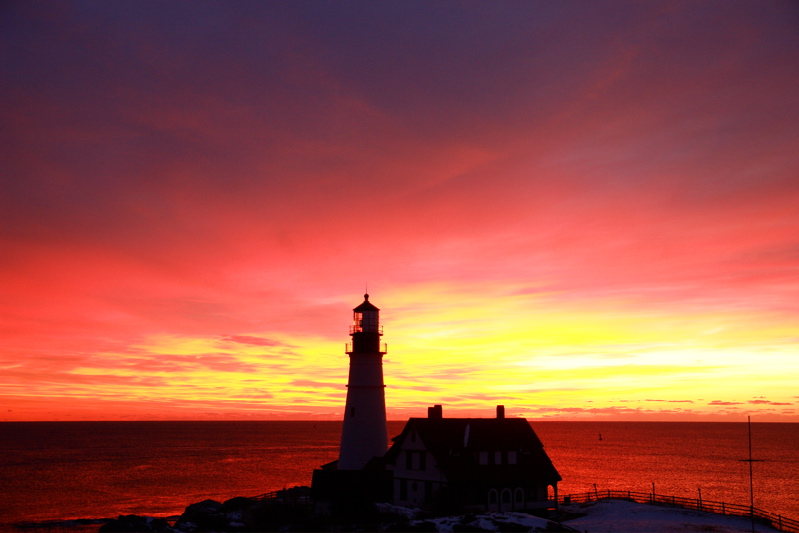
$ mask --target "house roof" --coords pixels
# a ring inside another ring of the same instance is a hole
[[[411,418],[400,435],[394,438],[394,444],[385,456],[389,464],[397,461],[403,442],[414,430],[427,450],[432,453],[437,464],[449,480],[491,481],[496,478],[516,478],[520,480],[552,482],[561,481],[560,476],[545,451],[543,445],[526,419],[522,418]],[[480,464],[479,457],[480,452],[492,453],[498,451],[517,451],[516,464]]]

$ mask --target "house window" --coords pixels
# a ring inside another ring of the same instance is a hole
[[[399,499],[402,501],[408,501],[408,480],[400,479],[399,482],[399,493],[400,491]]]
[[[479,464],[482,465],[487,465],[488,463],[488,452],[486,451],[480,451],[479,454]]]
[[[407,470],[426,470],[426,451],[418,451],[406,450],[405,455],[406,459],[405,462],[405,466]]]
[[[496,490],[492,488],[489,492],[489,503],[492,504],[497,504],[498,500],[498,494]]]
[[[508,464],[517,464],[517,453],[514,449],[513,451],[508,451],[508,457],[507,455],[508,460]]]
[[[494,464],[502,464],[502,452],[500,451],[496,451],[494,454]]]

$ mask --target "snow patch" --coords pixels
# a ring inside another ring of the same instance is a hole
[[[603,500],[587,504],[560,505],[560,510],[575,513],[585,513],[586,516],[561,522],[580,531],[611,533],[640,533],[682,531],[699,531],[717,533],[743,533],[752,531],[752,523],[748,518],[711,513],[685,509],[638,503],[622,500]],[[777,529],[755,522],[755,530],[761,532],[773,532]]]
[[[411,521],[412,526],[427,522],[434,524],[437,532],[445,533],[454,532],[457,525],[461,531],[463,526],[489,531],[507,531],[509,525],[524,527],[528,531],[551,531],[558,525],[549,520],[524,513],[516,512],[508,512],[506,513],[485,513],[443,517]]]

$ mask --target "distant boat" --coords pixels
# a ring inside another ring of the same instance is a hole
[[[603,441],[603,438],[601,433],[599,433],[599,441]]]

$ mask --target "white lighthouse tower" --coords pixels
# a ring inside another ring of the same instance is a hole
[[[338,470],[361,470],[372,457],[382,456],[386,453],[388,445],[383,374],[382,369],[382,356],[386,353],[385,345],[381,346],[382,327],[379,323],[379,309],[368,301],[369,295],[365,294],[363,303],[354,309],[353,325],[349,328],[352,341],[348,346],[350,362],[347,394],[338,465]]]

